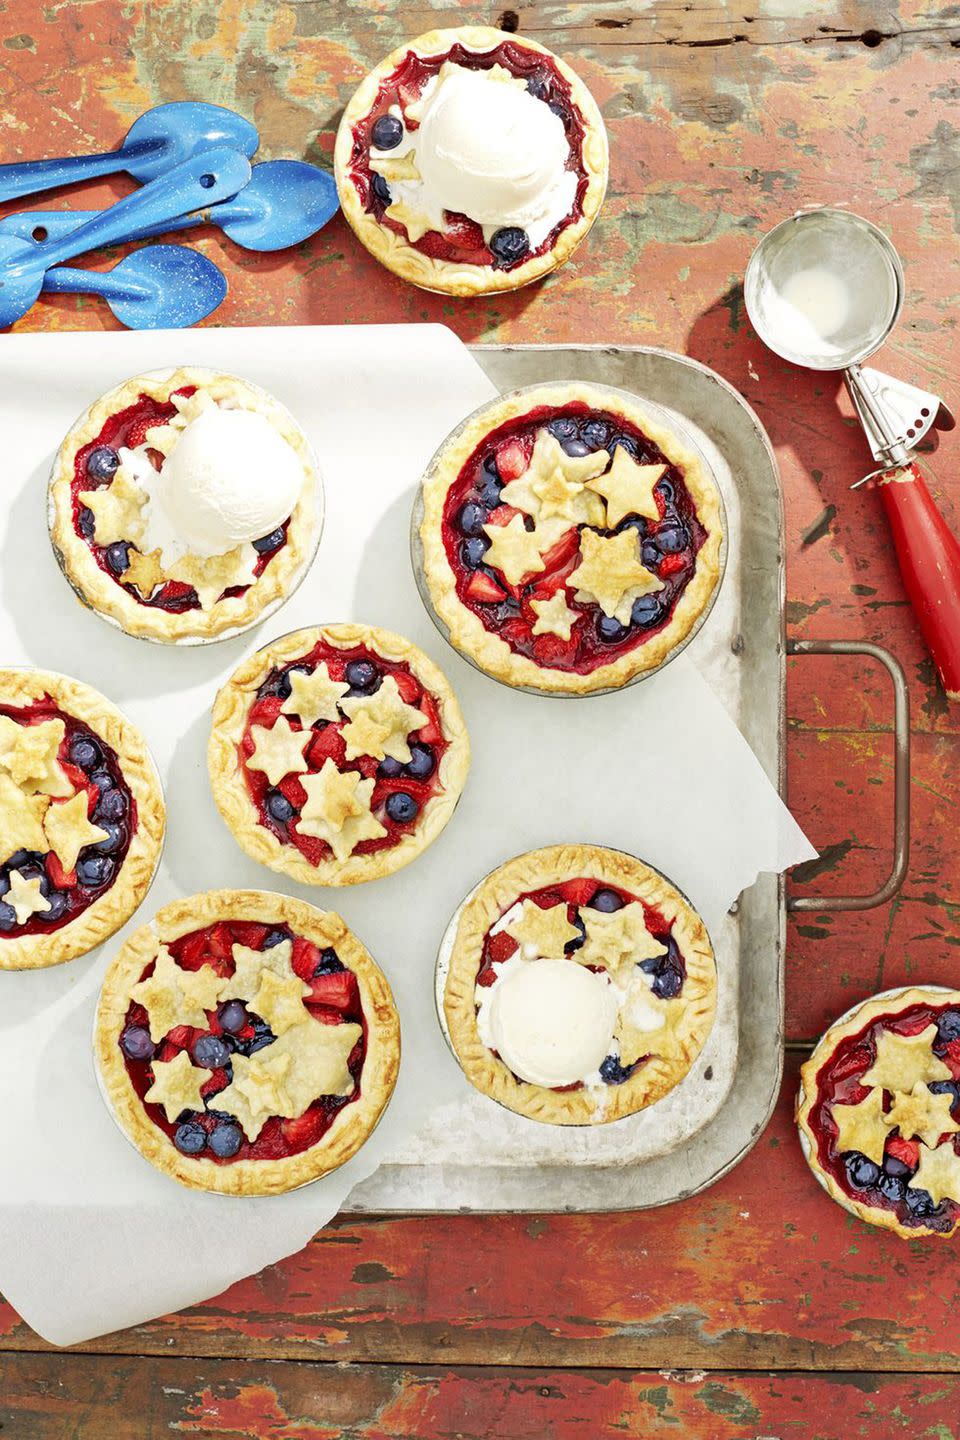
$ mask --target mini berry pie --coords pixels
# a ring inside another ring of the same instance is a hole
[[[953,1235],[960,1223],[960,991],[931,986],[885,991],[846,1013],[827,1031],[802,1069],[796,1116],[803,1150],[814,1175],[835,1201],[867,1223],[890,1229],[907,1238]]]
[[[48,967],[87,953],[127,921],[144,898],[155,873],[164,837],[165,811],[159,779],[142,734],[107,699],[86,685],[58,674],[25,668],[0,670],[0,970]]]
[[[399,1021],[387,979],[341,917],[285,896],[254,891],[211,891],[167,905],[124,944],[105,976],[97,1013],[95,1043],[98,1076],[109,1108],[125,1134],[153,1165],[188,1187],[235,1195],[275,1194],[306,1184],[348,1161],[373,1131],[394,1090],[400,1059]]]
[[[439,835],[454,811],[469,769],[469,740],[459,704],[442,671],[407,639],[381,629],[355,624],[337,624],[295,632],[274,641],[241,664],[216,698],[208,755],[211,784],[220,811],[242,848],[253,858],[306,884],[345,885],[389,875],[414,859]]]
[[[236,377],[198,368],[183,368],[134,377],[97,400],[71,429],[59,450],[50,479],[49,510],[52,545],[66,577],[82,601],[131,635],[156,641],[186,644],[227,637],[246,629],[280,606],[300,581],[316,551],[322,518],[322,489],[309,443],[290,413],[263,390]]]
[[[720,581],[722,564],[722,502],[714,478],[692,444],[624,391],[572,383],[530,387],[480,408],[447,439],[424,476],[414,520],[414,561],[422,596],[449,642],[489,675],[508,684],[556,694],[583,694],[616,688],[661,666],[691,635],[710,609]]]
[[[532,1119],[562,1125],[597,1124],[620,1119],[661,1100],[689,1073],[714,1022],[717,970],[705,925],[682,894],[666,878],[631,855],[591,845],[567,844],[531,851],[507,862],[482,880],[455,916],[441,950],[440,968],[448,961],[442,1006],[450,1043],[467,1077],[477,1088],[510,1109]]]
[[[535,42],[490,28],[464,27],[431,31],[395,50],[365,78],[345,109],[334,148],[336,179],[344,215],[366,248],[392,272],[426,289],[464,296],[514,289],[537,279],[566,261],[591,227],[603,202],[608,172],[607,139],[599,109],[585,85],[565,63]]]

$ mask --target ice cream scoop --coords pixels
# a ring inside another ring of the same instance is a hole
[[[567,960],[543,958],[528,961],[516,958],[504,964],[494,985],[478,992],[482,1006],[478,1020],[482,1038],[518,1077],[531,1083],[552,1087],[572,1084],[596,1072],[610,1050],[618,1009],[617,995],[605,976]]]

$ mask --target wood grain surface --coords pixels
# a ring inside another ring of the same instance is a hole
[[[785,488],[789,633],[799,637],[867,638],[888,646],[904,663],[911,686],[914,827],[910,878],[894,902],[866,915],[807,914],[790,922],[787,1033],[799,1050],[840,1010],[878,988],[907,980],[960,981],[957,708],[947,706],[907,609],[875,496],[849,488],[871,461],[837,381],[792,369],[765,352],[745,318],[739,282],[752,247],[765,230],[802,204],[845,203],[889,229],[907,266],[905,315],[878,363],[960,404],[955,358],[960,227],[960,9],[914,0],[745,0],[741,3],[547,3],[507,8],[363,0],[0,0],[0,130],[3,160],[111,147],[143,108],[169,98],[206,98],[239,108],[260,126],[263,158],[291,154],[329,165],[337,115],[366,67],[406,35],[468,20],[522,30],[571,59],[595,92],[611,132],[611,188],[601,220],[573,262],[538,288],[460,304],[404,287],[365,254],[340,220],[290,254],[253,256],[210,231],[194,242],[223,267],[231,286],[218,325],[441,320],[467,340],[632,342],[679,349],[717,368],[753,403],[776,444]],[[808,1175],[789,1119],[796,1060],[791,1057],[778,1115],[754,1153],[703,1197],[657,1212],[608,1216],[340,1220],[300,1254],[203,1305],[58,1357],[7,1310],[1,1310],[0,1419],[4,1440],[175,1434],[241,1437],[642,1435],[827,1437],[960,1436],[957,1313],[960,1273],[956,1247],[905,1243],[865,1229],[830,1203]],[[891,856],[892,702],[886,677],[868,662],[802,658],[789,668],[789,801],[823,855],[794,882],[802,893],[866,890],[884,876]],[[44,300],[16,329],[103,329],[115,324],[98,301],[60,296]],[[932,462],[947,513],[955,518],[957,441],[948,435]],[[101,205],[132,187],[120,176],[49,203]]]

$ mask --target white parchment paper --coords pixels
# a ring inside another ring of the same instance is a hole
[[[450,914],[479,877],[503,859],[531,846],[569,838],[596,841],[638,852],[676,879],[713,928],[759,871],[777,871],[813,853],[716,696],[684,656],[651,681],[615,696],[563,702],[511,693],[470,669],[439,638],[417,597],[406,546],[413,487],[434,449],[453,425],[494,392],[460,341],[441,326],[203,330],[181,333],[21,335],[4,338],[0,366],[4,406],[0,534],[0,664],[29,663],[78,676],[104,691],[144,729],[163,777],[169,811],[166,851],[153,889],[128,931],[173,897],[218,885],[285,889],[344,914],[387,972],[401,1010],[404,1058],[395,1098],[375,1136],[344,1169],[299,1192],[270,1199],[241,1200],[190,1193],[154,1171],[117,1131],[96,1091],[89,1036],[100,977],[127,931],[87,957],[49,971],[0,974],[0,1088],[5,1130],[0,1159],[0,1290],[38,1332],[56,1344],[72,1343],[195,1303],[303,1246],[384,1158],[423,1157],[436,1107],[471,1093],[440,1037],[433,1006],[433,959]],[[45,529],[45,481],[58,440],[92,397],[133,373],[187,362],[232,370],[272,390],[298,416],[317,450],[326,485],[327,518],[318,558],[293,600],[254,632],[222,644],[186,650],[155,647],[120,634],[78,605],[56,567]],[[246,859],[222,824],[208,790],[205,763],[209,708],[216,689],[240,658],[273,636],[298,626],[345,618],[385,625],[408,635],[443,666],[461,697],[473,741],[473,771],[463,801],[441,840],[412,866],[389,879],[346,891],[301,888]]]

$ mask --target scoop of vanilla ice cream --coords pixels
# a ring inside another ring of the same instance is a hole
[[[478,994],[483,1009],[487,1011],[480,1029],[484,1039],[519,1079],[550,1087],[572,1084],[596,1071],[610,1050],[618,1009],[618,998],[605,976],[567,960],[542,958],[531,961],[506,962],[495,984]]]
[[[441,200],[445,209],[461,213],[482,225],[527,227],[543,214],[551,196],[563,180],[569,148],[563,124],[548,106],[520,87],[491,78],[485,71],[453,66],[429,96],[416,138],[416,163],[424,182]]]
[[[166,459],[151,494],[146,516],[148,544],[161,550],[163,561],[169,564],[186,553],[210,558],[269,534],[291,515],[303,485],[303,467],[295,451],[265,416],[255,411],[214,407],[203,412],[185,427]]]

